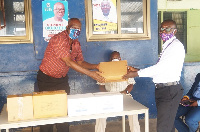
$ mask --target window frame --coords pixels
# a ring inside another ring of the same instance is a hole
[[[121,30],[118,29],[121,29],[121,7],[119,6],[121,2],[120,0],[116,0],[117,4],[117,28],[118,33],[116,34],[93,34],[93,29],[92,24],[93,26],[92,13],[92,0],[85,0],[85,4],[86,20],[86,36],[87,42],[96,41],[114,41],[119,40],[117,41],[130,40],[147,40],[151,39],[151,35],[150,20],[150,0],[143,0],[143,23],[144,33],[125,34],[121,34]]]
[[[33,43],[33,36],[32,21],[32,17],[31,4],[31,0],[24,0],[25,19],[26,35],[22,36],[0,36],[0,44],[13,44],[28,43]]]

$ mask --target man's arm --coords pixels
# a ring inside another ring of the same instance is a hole
[[[126,92],[127,90],[129,94],[131,92],[133,88],[133,84],[129,84],[131,85],[128,85],[126,89],[120,93],[127,94]]]
[[[133,71],[129,72],[121,78],[125,79],[137,77],[139,76],[137,72],[138,71]]]
[[[87,69],[98,69],[98,64],[92,64],[85,61],[77,61],[78,64],[83,67]]]
[[[83,67],[76,62],[74,62],[70,57],[66,57],[61,59],[66,63],[67,67],[68,66],[76,71],[84,74],[89,76],[95,80],[97,80],[99,82],[105,82],[105,78],[101,76],[96,72],[98,71],[91,71]]]
[[[140,69],[135,68],[131,66],[128,66],[128,70],[129,72],[132,71],[139,71]]]

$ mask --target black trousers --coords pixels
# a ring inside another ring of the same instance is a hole
[[[54,78],[49,76],[45,74],[41,71],[39,69],[37,77],[38,87],[40,92],[43,91],[50,91],[61,90],[65,90],[68,95],[70,92],[70,88],[68,82],[68,76],[61,78]],[[58,123],[60,124],[56,124],[57,132],[69,132],[69,124],[67,123]],[[51,124],[46,124],[48,125],[44,125],[40,126],[40,132],[53,132],[53,125]]]
[[[181,85],[182,84],[178,84],[178,85],[167,86],[155,89],[155,98],[157,110],[157,132],[175,132],[174,124],[175,118],[180,101],[183,95],[183,89]]]

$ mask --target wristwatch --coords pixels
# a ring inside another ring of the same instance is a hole
[[[126,90],[126,94],[129,94],[129,92],[130,91]]]

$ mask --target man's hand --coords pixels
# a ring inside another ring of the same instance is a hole
[[[133,71],[137,71],[140,70],[131,66],[128,66],[128,70],[129,72]]]
[[[183,97],[180,103],[181,105],[186,106],[198,106],[197,101],[195,100],[189,99],[184,97],[184,99]]]
[[[138,75],[137,71],[132,71],[130,72],[129,72],[121,78],[125,79],[132,78],[139,76]]]
[[[104,83],[105,82],[105,78],[100,75],[101,73],[97,71],[91,71],[90,75],[89,76],[95,80],[101,83]]]
[[[189,106],[194,106],[194,107],[198,106],[198,105],[197,101],[195,101]]]

